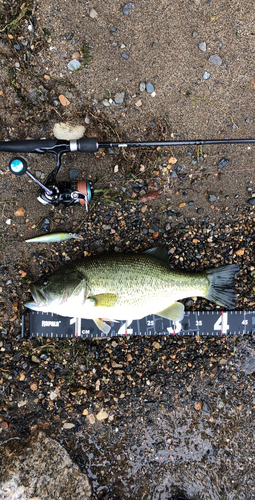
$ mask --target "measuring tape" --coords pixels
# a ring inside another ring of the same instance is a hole
[[[181,321],[176,322],[154,315],[150,315],[138,320],[134,320],[127,328],[125,321],[111,323],[111,329],[108,335],[99,330],[92,320],[77,318],[64,317],[51,313],[47,313],[26,309],[22,317],[22,338],[26,337],[31,338],[36,337],[59,338],[101,338],[121,336],[154,336],[159,335],[198,336],[219,337],[227,335],[237,336],[255,332],[255,311],[230,311],[226,312],[220,311],[185,312],[184,317]]]

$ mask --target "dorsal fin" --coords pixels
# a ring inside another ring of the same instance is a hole
[[[152,257],[162,261],[165,263],[169,264],[169,261],[167,247],[162,245],[163,246],[154,247],[150,249],[143,252],[143,253],[148,254]]]

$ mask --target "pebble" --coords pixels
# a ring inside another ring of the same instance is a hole
[[[218,168],[220,168],[220,169],[226,166],[229,160],[228,159],[222,158],[218,164]]]
[[[124,59],[128,60],[129,59],[129,55],[125,53],[122,53],[121,55]]]
[[[81,66],[80,62],[76,59],[72,59],[67,65],[68,69],[71,71],[77,71]]]
[[[248,200],[248,203],[251,205],[255,205],[255,196],[251,198]]]
[[[56,392],[52,391],[50,393],[50,398],[51,400],[55,400],[58,396],[58,394]]]
[[[145,91],[146,86],[145,82],[140,82],[140,86],[139,87],[141,92]]]
[[[122,104],[124,100],[125,94],[124,92],[119,92],[121,93],[117,93],[114,98],[115,103],[118,104]]]
[[[200,44],[199,42],[199,48],[204,54],[206,51],[206,43],[205,42],[201,42]]]
[[[212,194],[210,195],[209,196],[209,201],[211,202],[215,202],[217,200],[217,196],[216,196]]]
[[[36,356],[34,355],[33,354],[31,358],[32,362],[39,364],[40,363],[40,359]]]
[[[213,54],[215,55],[210,56],[209,61],[211,64],[216,65],[221,65],[222,63],[222,59],[217,54]]]
[[[98,18],[98,14],[96,10],[93,8],[91,9],[89,14],[92,19],[94,19]]]
[[[95,418],[93,414],[88,414],[90,415],[87,415],[88,420],[91,425],[95,424]]]
[[[50,230],[50,220],[48,218],[44,218],[41,224],[41,230],[45,232],[49,232]]]
[[[76,424],[70,423],[64,423],[63,428],[64,429],[71,429],[76,426],[74,425]]]
[[[146,85],[146,91],[151,94],[152,93],[154,92],[154,87],[151,82],[147,82]]]
[[[104,99],[103,98],[102,103],[105,107],[109,107],[110,105],[110,103],[108,99]]]
[[[203,75],[203,79],[206,80],[210,78],[211,74],[209,72],[205,71]]]
[[[30,89],[28,92],[28,99],[34,104],[36,104],[37,103],[38,95],[37,89]]]
[[[129,2],[125,4],[122,10],[124,15],[127,15],[128,16],[130,11],[135,5],[134,3],[130,2]]]

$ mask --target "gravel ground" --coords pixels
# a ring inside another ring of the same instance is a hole
[[[12,155],[1,153],[0,182],[1,186],[0,347],[0,446],[13,437],[24,438],[42,431],[62,444],[79,467],[88,477],[93,490],[93,499],[134,499],[246,500],[255,498],[254,464],[254,388],[255,356],[254,335],[220,338],[118,338],[100,341],[20,339],[22,304],[28,299],[30,282],[77,257],[104,252],[142,251],[162,243],[167,246],[171,265],[180,269],[200,270],[229,263],[238,263],[242,271],[236,281],[237,310],[254,310],[254,146],[235,146],[181,147],[158,149],[101,150],[93,155],[71,154],[64,156],[59,179],[67,180],[70,174],[94,182],[95,195],[87,215],[82,207],[42,206],[37,202],[38,189],[30,179],[13,177],[7,168]],[[174,2],[138,1],[127,3],[110,0],[105,7],[101,1],[74,2],[39,0],[35,2],[1,2],[0,79],[1,140],[51,137],[54,123],[64,121],[85,125],[88,136],[104,141],[228,138],[254,137],[254,113],[251,104],[254,98],[254,6],[252,1],[240,2],[196,0]],[[71,240],[63,243],[28,245],[24,239],[43,233],[46,219],[50,231],[73,231],[84,237],[83,241]],[[27,158],[30,171],[43,181],[54,167],[54,159],[49,155],[37,156],[30,154]],[[200,298],[184,301],[187,310],[214,310],[215,306]]]

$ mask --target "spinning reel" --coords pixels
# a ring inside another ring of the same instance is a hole
[[[93,186],[91,180],[71,181],[70,182],[64,181],[59,182],[56,178],[61,165],[61,157],[63,153],[78,151],[92,152],[97,151],[97,144],[95,140],[86,139],[85,145],[81,141],[58,141],[54,140],[28,141],[15,141],[16,144],[12,143],[3,143],[9,146],[12,150],[20,148],[25,152],[34,152],[41,153],[50,152],[56,155],[56,166],[47,178],[44,184],[35,177],[28,169],[27,161],[22,157],[13,157],[9,164],[9,168],[14,175],[20,176],[26,174],[38,185],[42,188],[37,200],[44,205],[50,204],[58,206],[61,202],[67,206],[78,204],[84,206],[88,212],[88,207],[93,197]]]

